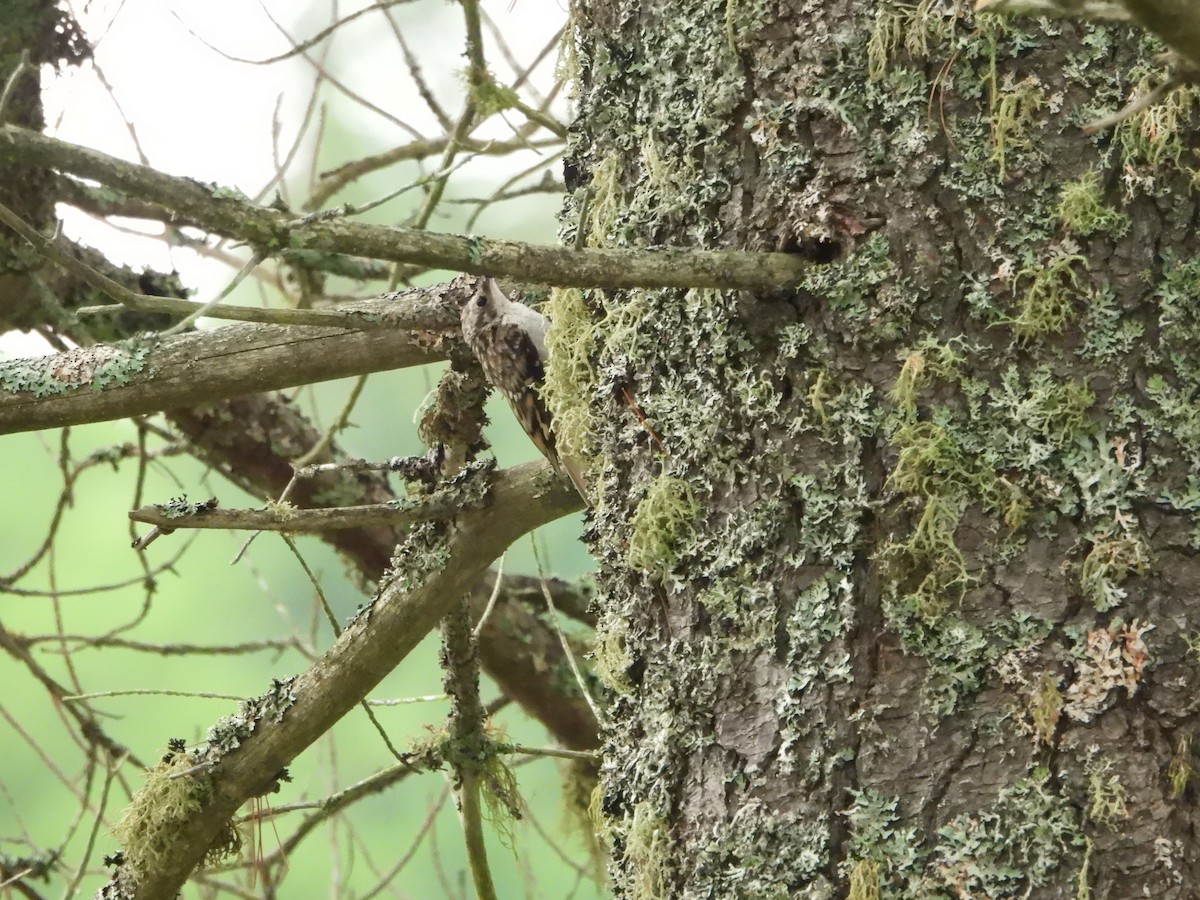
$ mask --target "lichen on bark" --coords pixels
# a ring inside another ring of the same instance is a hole
[[[1158,837],[1190,846],[1193,815],[1177,799],[1178,729],[1189,735],[1197,668],[1185,625],[1195,581],[1197,419],[1189,400],[1200,386],[1193,348],[1200,284],[1186,259],[1196,163],[1179,103],[1112,135],[1084,135],[1079,126],[1126,102],[1153,56],[1152,44],[1128,28],[972,16],[966,3],[606,2],[578,6],[571,35],[578,117],[567,168],[579,177],[564,212],[564,234],[598,246],[679,246],[801,249],[820,239],[842,251],[836,263],[814,269],[801,290],[753,295],[702,290],[584,294],[594,382],[586,396],[601,483],[591,540],[599,565],[603,671],[615,694],[599,803],[613,847],[616,889],[634,895],[647,874],[627,838],[648,815],[669,822],[667,849],[655,841],[654,876],[671,896],[928,896],[966,882],[990,896],[1182,895],[1183,852],[1164,856]],[[652,559],[629,549],[653,486],[684,483],[697,510]],[[911,854],[872,849],[853,810],[866,797],[891,831],[911,834]],[[1107,778],[1120,785],[1127,814],[1120,839],[1088,813]],[[1138,660],[1100,671],[1082,666],[1102,630]],[[1093,722],[1071,718],[1072,685],[1117,679],[1126,689],[1089,692]],[[1112,763],[1098,783],[1089,746]]]

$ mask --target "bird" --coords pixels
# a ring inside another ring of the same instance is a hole
[[[590,503],[586,480],[579,462],[560,455],[557,448],[552,415],[539,393],[548,357],[546,346],[547,320],[541,313],[505,295],[493,277],[477,279],[475,291],[461,308],[461,325],[464,339],[478,360],[487,379],[507,400],[519,422],[536,447],[550,462],[556,471],[571,482],[585,502]]]

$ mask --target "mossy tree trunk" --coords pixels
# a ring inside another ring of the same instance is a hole
[[[574,11],[579,116],[568,171],[568,240],[579,226],[588,245],[780,249],[842,256],[816,269],[803,291],[761,295],[696,291],[559,293],[549,393],[569,446],[589,431],[600,491],[590,539],[601,570],[599,664],[613,692],[601,797],[618,895],[638,897],[1189,897],[1200,878],[1193,762],[1200,607],[1195,510],[1199,508],[1200,266],[1194,258],[1194,95],[1184,92],[1111,132],[1088,137],[1080,127],[1152,82],[1154,46],[1132,29],[971,16],[968,2],[587,0]]]

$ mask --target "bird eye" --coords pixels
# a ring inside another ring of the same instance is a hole
[[[477,306],[481,308],[486,306],[488,301],[486,295],[480,294],[475,301]]]

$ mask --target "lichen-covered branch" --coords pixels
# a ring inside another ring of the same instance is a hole
[[[1047,0],[977,0],[975,11],[1002,14],[1020,14],[1053,17],[1073,17],[1099,20],[1122,21],[1130,21],[1131,15],[1120,0]]]
[[[449,342],[456,340],[458,314],[452,295],[441,289],[415,289],[404,293],[341,307],[362,327],[320,327],[247,324],[156,340],[141,339],[119,345],[94,345],[43,358],[10,360],[0,363],[0,434],[116,419],[314,382],[444,360]]]
[[[176,211],[202,228],[243,240],[256,249],[272,254],[288,250],[312,250],[341,253],[427,267],[514,278],[526,283],[607,288],[658,287],[715,287],[769,290],[798,284],[812,263],[801,255],[736,251],[591,249],[574,249],[366,224],[324,215],[302,217],[272,208],[257,206],[236,191],[174,176],[7,124],[0,133],[0,160],[9,159],[91,179]]]
[[[170,834],[157,836],[158,862],[154,868],[138,868],[128,862],[119,869],[109,887],[138,899],[173,897],[195,866],[204,858],[243,801],[263,791],[292,760],[350,710],[415,647],[446,612],[452,600],[467,591],[495,558],[520,536],[579,507],[578,495],[556,477],[545,462],[506,469],[495,477],[485,506],[467,511],[443,537],[433,537],[427,547],[417,542],[406,548],[405,574],[383,585],[373,604],[356,619],[322,658],[286,686],[286,703],[273,703],[274,714],[257,719],[248,733],[239,734],[237,747],[221,753],[211,746],[210,767],[189,777],[205,780],[198,811],[174,823]]]
[[[980,12],[1049,16],[1112,21],[1133,21],[1152,32],[1165,44],[1186,60],[1192,69],[1200,69],[1200,6],[1192,0],[977,0],[976,10]]]
[[[1192,0],[1122,0],[1134,21],[1155,34],[1160,40],[1187,60],[1193,69],[1200,69],[1200,6]]]
[[[262,509],[213,509],[188,515],[176,516],[165,510],[163,505],[149,505],[128,512],[130,520],[172,530],[187,529],[274,531],[288,533],[307,533],[381,526],[402,527],[421,521],[445,518],[454,514],[459,505],[449,497],[424,499],[419,502],[400,501],[366,506],[336,507],[313,509],[301,509],[285,506]]]
[[[486,672],[565,746],[584,750],[598,747],[597,725],[589,707],[571,687],[571,678],[555,676],[566,666],[559,640],[535,610],[544,608],[541,579],[506,575],[501,586],[498,600],[480,633],[480,657]],[[274,394],[243,397],[199,408],[176,410],[168,415],[172,425],[186,437],[195,454],[253,495],[278,496],[294,475],[289,460],[303,455],[320,437],[293,404],[282,403]],[[352,467],[331,467],[295,482],[290,499],[299,505],[316,506],[334,496],[341,505],[385,503],[394,497],[383,473],[357,471]],[[363,583],[376,583],[391,557],[397,537],[392,527],[364,527],[321,532],[320,537],[348,561]],[[586,612],[591,591],[554,579],[545,582],[559,611],[591,627],[595,620]],[[495,574],[488,574],[472,588],[473,619],[479,620],[493,590]],[[343,458],[335,445],[324,450],[322,462]],[[255,422],[255,428],[247,430],[242,423]]]

